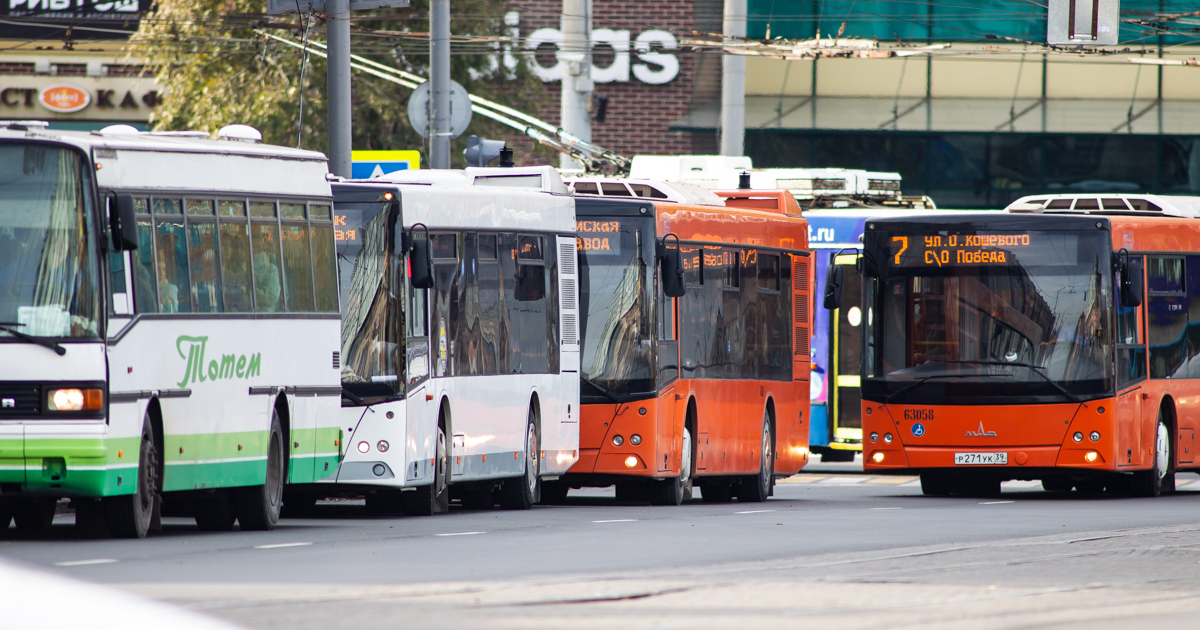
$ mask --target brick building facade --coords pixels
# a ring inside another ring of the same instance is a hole
[[[720,99],[720,56],[697,53],[680,47],[669,50],[657,43],[651,50],[675,56],[679,70],[672,79],[660,84],[646,83],[634,71],[620,79],[595,82],[594,97],[607,97],[607,113],[603,122],[592,119],[592,138],[594,143],[623,155],[715,153],[717,148],[716,134],[712,132],[670,131],[669,124],[686,116],[692,106]],[[628,63],[631,68],[639,65],[663,72],[662,66],[645,62],[637,53],[636,38],[648,31],[667,31],[677,39],[694,31],[720,32],[723,0],[593,0],[592,30],[605,29],[617,32],[618,44],[627,31],[630,44]],[[519,14],[519,27],[522,41],[540,29],[560,29],[562,0],[509,0],[510,9]],[[599,42],[593,49],[595,67],[609,71],[601,74],[602,79],[620,75],[616,47]],[[542,83],[550,101],[540,117],[549,122],[558,123],[561,80]],[[537,61],[544,70],[556,63],[553,44],[545,44],[538,48]]]

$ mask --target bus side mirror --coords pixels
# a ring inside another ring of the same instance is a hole
[[[409,255],[409,265],[410,279],[413,287],[419,289],[426,289],[434,287],[433,267],[430,242],[428,238],[420,238],[413,235]]]
[[[134,207],[134,201],[132,195],[116,195],[110,197],[109,212],[110,227],[113,250],[117,252],[137,250],[138,245],[137,230]]]
[[[663,291],[667,297],[676,298],[684,296],[686,292],[683,267],[682,255],[678,248],[666,250],[660,259]]]
[[[835,264],[831,264],[827,271],[823,305],[826,310],[834,310],[840,307],[842,294],[842,287],[844,271],[840,265]]]
[[[1121,269],[1121,302],[1123,307],[1134,308],[1141,305],[1144,292],[1144,279],[1143,264],[1141,258],[1134,258],[1125,262]]]

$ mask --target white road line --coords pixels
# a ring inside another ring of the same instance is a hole
[[[875,510],[898,510],[903,509],[900,507],[874,507],[868,509]]]
[[[118,559],[91,559],[87,560],[67,561],[53,563],[54,566],[65,567],[80,566],[106,564],[113,563],[117,563]]]
[[[258,545],[253,548],[257,549],[271,549],[292,547],[311,546],[315,543],[311,542],[293,542],[291,543],[284,543],[274,544]]]
[[[750,510],[748,511],[743,511],[735,512],[735,514],[746,514],[765,513],[769,513],[777,511],[775,510]]]
[[[639,519],[612,519],[608,520],[598,520],[590,521],[593,523],[606,523],[629,522],[635,522]]]
[[[1000,501],[980,502],[979,505],[989,505],[1008,504],[1015,503],[1015,501],[1010,500],[1006,501]]]
[[[483,534],[487,532],[479,531],[471,531],[467,532],[461,532],[445,533],[435,534],[435,536],[440,537],[462,536]]]

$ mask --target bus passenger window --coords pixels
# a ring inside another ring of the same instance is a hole
[[[299,219],[301,220],[305,218],[305,208],[304,204],[294,204],[280,203],[280,215],[282,219]]]
[[[223,310],[221,291],[217,271],[217,257],[215,237],[216,224],[212,222],[188,222],[189,256],[191,272],[191,297],[195,312],[219,312]]]
[[[283,225],[282,230],[283,257],[286,286],[287,310],[291,312],[310,312],[314,311],[313,272],[308,227],[304,225]],[[302,214],[304,206],[300,206]],[[284,204],[282,208],[290,207]]]
[[[309,218],[315,221],[331,221],[330,206],[325,204],[310,204],[309,209]]]
[[[156,278],[159,301],[159,311],[165,313],[191,313],[189,294],[188,267],[188,257],[181,204],[179,200],[171,199],[153,199],[153,208],[155,217],[157,270]]]
[[[158,311],[157,295],[155,277],[153,231],[148,199],[135,197],[134,204],[137,220],[138,249],[131,253],[133,262],[133,278],[135,289],[136,310],[140,313],[153,313]]]
[[[280,267],[279,227],[273,223],[252,223],[251,228],[251,241],[253,256],[252,264],[255,288],[256,312],[282,312],[282,283]],[[255,204],[252,204],[252,217]]]
[[[232,222],[222,219],[219,225],[220,247],[225,308],[226,312],[252,312],[250,261],[251,259],[248,227],[244,220],[240,222]],[[241,216],[245,216],[243,207]],[[223,208],[226,202],[222,202]]]
[[[334,313],[339,312],[336,261],[333,224],[324,224],[314,223],[311,228],[316,304],[317,312]],[[328,218],[328,206],[323,206],[326,210],[324,215]],[[310,212],[314,210],[322,206],[311,206]],[[317,216],[314,211],[313,217]]]

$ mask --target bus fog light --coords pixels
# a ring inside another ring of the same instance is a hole
[[[1086,461],[1090,463],[1095,462],[1098,458],[1099,454],[1095,451],[1088,451],[1084,457]]]
[[[387,452],[390,446],[386,440],[380,440],[377,444],[377,449],[381,452]]]
[[[383,476],[386,472],[386,467],[382,464],[375,464],[372,469],[373,473],[377,476]]]
[[[630,455],[632,456],[627,457],[624,462],[627,467],[632,468],[636,467],[638,463],[638,459],[634,456]]]
[[[1099,440],[1101,436],[1099,432],[1097,431],[1092,431],[1089,436],[1090,440],[1094,442]]]
[[[883,463],[885,455],[882,451],[876,451],[872,456],[872,460],[876,463]]]
[[[641,436],[637,434],[633,434],[630,438],[630,443],[635,446],[640,445],[642,440]]]
[[[894,438],[893,438],[892,434],[888,433],[886,433],[883,438],[885,443],[890,443],[892,442]]]
[[[624,442],[624,438],[620,435],[615,435],[612,439],[612,444],[615,446],[621,446]]]
[[[370,444],[362,440],[357,446],[360,453],[367,453],[370,449]]]
[[[870,441],[873,442],[877,442],[879,437],[878,433],[876,432],[871,432],[869,436]]]
[[[1072,437],[1075,442],[1081,442],[1083,439],[1083,434],[1080,432],[1075,432]]]

